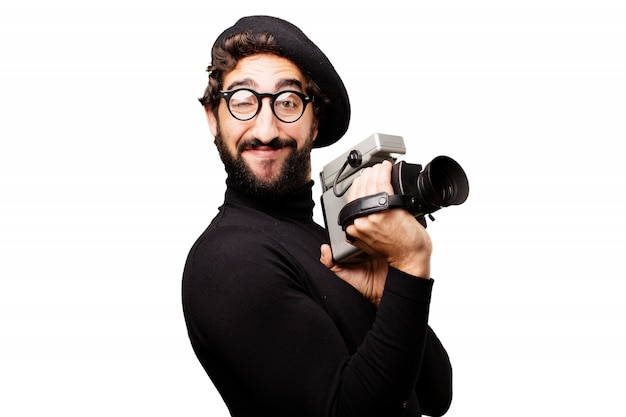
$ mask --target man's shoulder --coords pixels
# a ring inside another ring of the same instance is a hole
[[[239,223],[221,220],[212,222],[210,226],[201,234],[194,245],[195,250],[207,250],[214,254],[217,253],[223,253],[227,254],[233,251],[238,252],[242,250],[257,247],[271,239],[271,234],[266,227],[252,222]]]
[[[274,217],[263,212],[242,207],[225,206],[221,208],[219,213],[196,241],[189,254],[188,263],[201,270],[219,268],[227,265],[232,269],[248,268],[250,263],[259,270],[277,263],[269,261],[274,258],[279,264],[298,264],[310,257],[319,259],[319,247],[322,243],[323,237],[319,229],[305,226],[296,221]]]

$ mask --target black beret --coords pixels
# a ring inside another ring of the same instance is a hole
[[[274,35],[282,55],[296,64],[304,73],[308,74],[329,98],[331,102],[325,110],[325,116],[319,127],[318,135],[314,143],[314,147],[323,147],[334,143],[340,139],[348,129],[350,117],[350,104],[346,89],[340,77],[327,57],[298,27],[284,20],[269,16],[248,16],[240,19],[231,27],[227,29],[216,39],[215,45],[223,45],[230,36],[246,31],[252,34],[270,33]]]

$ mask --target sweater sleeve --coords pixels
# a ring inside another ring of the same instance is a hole
[[[339,331],[325,310],[309,296],[305,283],[298,279],[307,272],[266,233],[250,233],[249,228],[223,228],[217,237],[206,239],[194,248],[187,263],[183,283],[183,302],[189,334],[197,356],[217,386],[234,416],[247,414],[281,416],[403,415],[415,391],[425,350],[430,350],[428,317],[432,280],[419,279],[390,268],[385,291],[371,330],[355,353],[349,354]]]
[[[416,278],[390,267],[385,289],[372,329],[354,358],[357,369],[366,369],[365,375],[378,385],[358,394],[353,394],[363,386],[356,383],[353,393],[347,396],[348,399],[359,398],[368,395],[375,399],[371,404],[364,405],[357,402],[352,403],[352,407],[357,409],[356,415],[402,415],[410,400],[418,378],[423,356],[428,328],[428,316],[431,292],[434,281]],[[350,377],[349,371],[345,376]]]

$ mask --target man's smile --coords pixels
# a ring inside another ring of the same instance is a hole
[[[295,141],[291,140],[274,139],[268,143],[263,143],[255,138],[251,140],[242,142],[239,147],[239,154],[243,156],[245,154],[254,158],[267,159],[276,159],[296,149],[297,145]]]

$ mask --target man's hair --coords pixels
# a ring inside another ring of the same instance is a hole
[[[199,100],[202,105],[210,108],[216,116],[220,98],[219,92],[223,89],[222,76],[236,66],[239,60],[254,55],[267,53],[286,58],[282,53],[274,35],[268,32],[254,35],[247,31],[230,36],[222,45],[214,45],[212,53],[213,61],[206,70],[209,74],[207,87],[203,96]],[[306,79],[305,94],[315,97],[314,108],[314,113],[318,121],[322,120],[325,106],[330,102],[327,95],[323,93],[304,68],[300,68]]]

